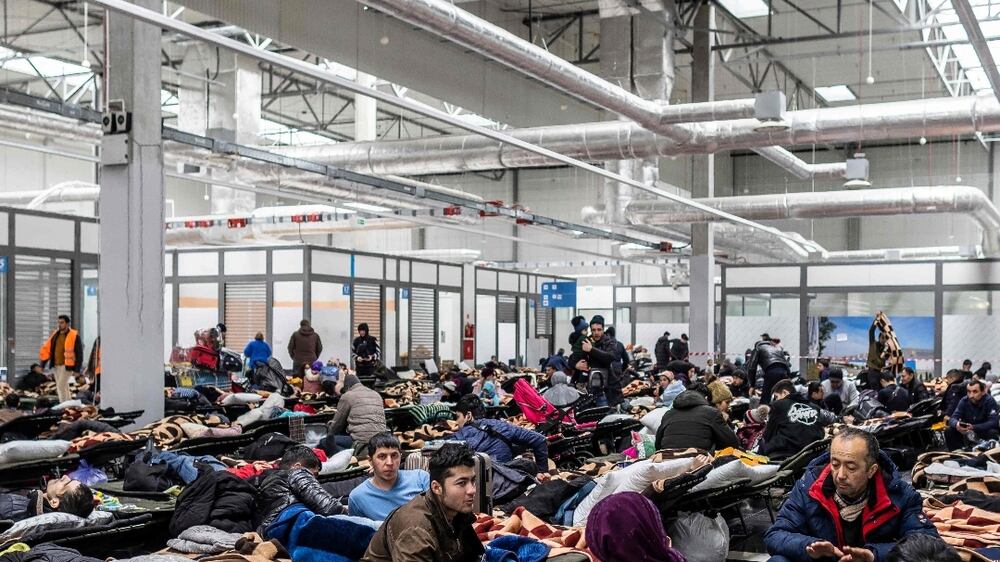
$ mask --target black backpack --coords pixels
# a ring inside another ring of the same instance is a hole
[[[139,492],[162,492],[173,486],[184,484],[174,474],[165,463],[151,464],[152,456],[157,453],[152,436],[150,437],[144,449],[126,469],[124,475],[123,490]]]
[[[249,461],[261,460],[262,461],[274,461],[280,459],[288,448],[298,444],[286,435],[280,433],[272,432],[262,436],[246,448],[243,454],[243,458]]]

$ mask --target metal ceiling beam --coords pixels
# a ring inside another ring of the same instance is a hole
[[[161,28],[169,29],[188,36],[303,75],[440,121],[487,138],[525,150],[544,157],[638,189],[677,203],[719,216],[723,220],[752,228],[770,235],[797,243],[792,237],[771,227],[727,213],[721,212],[686,198],[603,169],[599,167],[521,140],[502,132],[472,124],[458,117],[411,100],[397,97],[343,78],[318,66],[264,50],[259,50],[231,39],[207,32],[195,26],[174,20],[153,11],[141,8],[123,0],[91,0],[96,4]],[[346,175],[352,172],[340,171]]]
[[[970,40],[971,45],[979,58],[982,67],[989,81],[994,94],[1000,102],[1000,71],[998,71],[996,63],[991,52],[990,47],[983,33],[979,22],[968,0],[951,0],[958,17]]]

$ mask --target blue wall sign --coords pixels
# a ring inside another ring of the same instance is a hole
[[[344,284],[342,288],[342,295],[347,296],[351,295],[351,285],[349,284]]]
[[[98,287],[95,285],[87,285],[86,288],[86,296],[91,296],[89,297],[97,296],[98,292]]]
[[[403,300],[408,300],[410,295],[410,290],[407,288],[401,288],[400,291],[400,298]]]
[[[555,308],[576,307],[576,298],[577,284],[574,280],[568,282],[551,282],[542,284],[541,299],[541,306]]]
[[[0,274],[6,274],[8,271],[8,258],[6,257],[0,257]]]

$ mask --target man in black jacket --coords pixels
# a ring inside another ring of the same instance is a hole
[[[915,371],[909,367],[904,367],[901,376],[901,382],[900,386],[908,391],[912,405],[932,397],[931,393],[927,388],[924,383],[915,378]]]
[[[671,340],[670,355],[673,360],[687,361],[689,354],[689,347],[688,343],[689,339],[687,334],[681,334],[680,338]]]
[[[888,371],[881,373],[880,379],[881,389],[878,394],[878,400],[891,412],[906,412],[911,404],[909,392],[904,388],[896,384],[895,375]]]
[[[660,372],[666,369],[666,366],[671,360],[669,348],[670,348],[670,332],[664,332],[662,336],[657,340],[654,348],[654,352],[656,360],[656,364],[655,368],[656,372]]]
[[[790,377],[790,367],[782,349],[773,343],[767,334],[762,334],[762,339],[755,344],[747,365],[747,370],[751,383],[751,387],[755,388],[759,369],[764,375],[761,399],[761,404],[770,404],[774,385],[779,381]]]
[[[326,515],[347,514],[347,508],[321,486],[316,477],[321,467],[321,463],[312,450],[304,446],[293,446],[286,451],[279,462],[277,469],[265,473],[261,478],[256,500],[257,531],[262,534],[284,509],[296,503],[301,503],[318,515]]]
[[[709,404],[710,391],[703,383],[696,383],[680,394],[673,401],[672,409],[665,413],[656,434],[655,442],[658,449],[671,448],[686,448],[693,447],[709,451],[731,447],[739,447],[739,441],[735,433],[729,426],[722,412]]]
[[[823,427],[825,421],[831,421],[822,415],[821,409],[812,404],[796,390],[794,385],[789,379],[783,379],[773,385],[773,400],[770,405],[770,412],[760,447],[759,452],[773,460],[783,460],[799,452],[812,442],[823,439],[825,435]]]
[[[963,373],[955,368],[947,372],[946,377],[947,387],[942,402],[942,413],[947,418],[951,416],[961,400],[967,393],[966,385]]]
[[[614,372],[613,365],[617,357],[617,342],[604,332],[604,318],[600,315],[595,315],[590,322],[591,335],[582,343],[582,349],[586,356],[587,365],[590,370],[590,379],[588,383],[593,394],[603,394],[608,405],[614,407],[622,402],[622,392],[621,375]],[[598,404],[602,400],[598,398]]]

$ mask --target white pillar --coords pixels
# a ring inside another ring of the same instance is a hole
[[[715,352],[715,332],[714,235],[711,223],[692,224],[692,254],[690,258],[690,281],[689,348],[692,354],[692,362],[699,365],[706,365],[708,355],[694,355]],[[691,102],[714,101],[714,73],[715,57],[711,50],[714,40],[712,33],[703,30],[714,29],[714,5],[706,4],[700,7],[695,19],[694,46],[693,50]],[[694,198],[714,197],[714,154],[694,156],[692,164],[692,194]]]
[[[358,94],[354,96],[355,126],[355,141],[364,141],[377,140],[377,107],[376,100],[372,98]],[[377,77],[358,71],[356,81],[361,85],[369,87],[374,87]]]
[[[163,381],[164,301],[164,188],[160,109],[160,29],[138,22],[125,15],[109,12],[107,17],[110,28],[108,92],[110,100],[123,100],[127,111],[132,112],[132,127],[128,137],[129,163],[124,165],[102,165],[100,203],[100,323],[102,339],[102,407],[113,407],[119,411],[142,409],[146,413],[137,421],[140,425],[162,417],[164,410]],[[155,10],[161,8],[158,0],[135,0],[136,5]]]

